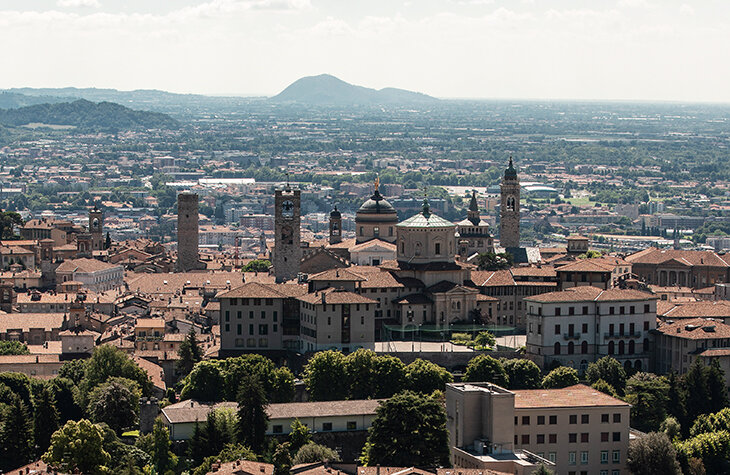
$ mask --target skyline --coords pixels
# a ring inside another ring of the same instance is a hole
[[[730,43],[730,4],[712,0],[700,4],[679,1],[619,0],[588,6],[578,0],[555,0],[546,6],[536,1],[456,0],[341,2],[330,0],[179,0],[156,2],[105,0],[40,0],[30,3],[17,0],[6,0],[0,12],[0,40],[13,46],[4,54],[5,73],[0,80],[0,88],[27,87],[90,87],[126,90],[151,89],[211,95],[273,96],[301,77],[327,73],[356,85],[374,88],[396,87],[444,98],[619,101],[730,102],[725,82],[730,76],[730,64],[723,60],[723,46]]]

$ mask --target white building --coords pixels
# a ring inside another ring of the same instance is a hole
[[[563,365],[573,367],[583,372],[591,362],[609,355],[622,362],[627,369],[645,370],[649,368],[650,350],[650,332],[656,328],[656,296],[635,290],[603,289],[590,286],[581,286],[525,298],[527,309],[527,356],[543,368],[556,361]]]
[[[111,264],[94,259],[81,258],[75,259],[67,260],[60,264],[56,271],[56,281],[60,284],[64,282],[74,281],[82,283],[84,288],[90,289],[95,292],[103,292],[121,287],[123,284],[124,272],[122,266]]]

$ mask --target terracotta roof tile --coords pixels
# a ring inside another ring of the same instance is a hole
[[[719,301],[678,302],[673,302],[671,308],[663,309],[663,313],[659,314],[667,318],[681,318],[704,317],[711,317],[730,318],[730,301],[721,300]]]
[[[619,399],[612,397],[592,388],[582,384],[575,385],[559,389],[514,390],[515,398],[515,409],[560,408],[566,407],[570,408],[577,407],[584,407],[629,406],[629,404]]]
[[[671,323],[667,322],[660,322],[656,329],[656,331],[664,335],[683,339],[698,340],[724,338],[730,338],[730,325],[727,325],[721,321],[704,318],[694,318],[690,319],[685,319]]]
[[[357,293],[330,288],[324,290],[306,294],[300,297],[299,300],[315,305],[322,304],[323,302],[323,297],[326,304],[373,304],[378,302]]]

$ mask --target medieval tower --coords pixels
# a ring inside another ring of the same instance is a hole
[[[276,282],[283,282],[289,280],[296,279],[299,271],[302,254],[300,243],[300,228],[301,214],[300,190],[296,189],[292,190],[288,183],[285,190],[275,190],[275,244],[273,256],[273,263]]]
[[[88,229],[91,236],[91,251],[98,251],[103,250],[104,246],[103,225],[103,212],[96,207],[89,211],[89,224]]]
[[[198,195],[193,193],[179,193],[178,198],[177,227],[177,233],[178,241],[176,271],[181,272],[186,272],[197,269],[201,267],[198,254],[199,236],[198,221],[199,217],[198,210]]]
[[[501,187],[500,229],[500,245],[504,248],[516,248],[520,247],[520,186],[516,171],[513,165],[512,157],[510,156],[509,165],[505,172]]]
[[[342,221],[341,212],[337,209],[336,205],[330,214],[329,227],[329,244],[336,244],[342,242]]]

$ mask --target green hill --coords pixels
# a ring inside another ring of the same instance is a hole
[[[164,129],[179,128],[179,123],[167,115],[161,113],[133,110],[118,104],[107,102],[96,103],[81,99],[71,102],[38,104],[14,109],[0,109],[0,124],[15,127],[31,124],[42,124],[66,126],[73,126],[81,129],[96,130],[125,130],[141,128],[151,129],[155,128]]]

